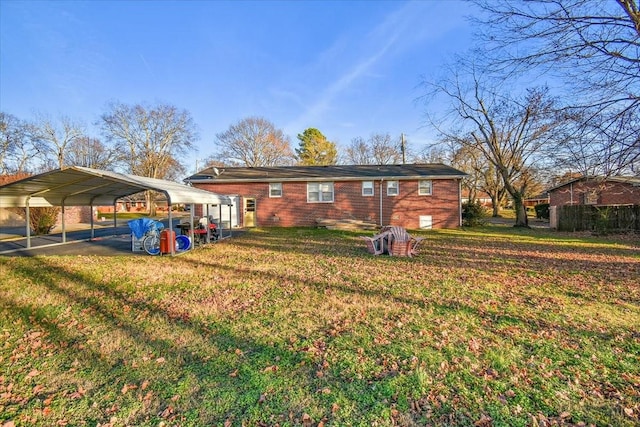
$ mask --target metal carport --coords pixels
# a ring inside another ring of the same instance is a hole
[[[172,224],[171,204],[191,204],[191,220],[193,221],[193,204],[207,204],[218,205],[221,210],[224,205],[231,207],[233,201],[229,197],[175,182],[77,166],[54,170],[0,186],[0,207],[6,208],[15,207],[22,207],[26,209],[27,217],[26,233],[27,237],[27,248],[31,248],[31,234],[29,216],[29,207],[43,207],[58,206],[62,208],[62,243],[66,243],[65,215],[64,214],[65,206],[91,206],[93,211],[93,206],[113,205],[115,210],[117,199],[147,190],[152,190],[162,193],[167,197],[169,224]],[[91,237],[94,237],[94,220],[91,214]],[[116,216],[114,212],[114,229],[116,225]]]

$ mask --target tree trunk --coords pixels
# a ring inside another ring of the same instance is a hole
[[[508,172],[506,168],[501,168],[501,174],[503,178],[504,188],[508,194],[512,197],[514,205],[514,209],[516,214],[516,222],[513,227],[520,227],[529,228],[527,215],[526,208],[524,204],[524,188],[520,191],[516,189],[509,179]]]
[[[500,201],[498,196],[496,195],[491,195],[492,205],[492,217],[496,218],[500,216],[499,213],[499,209]]]
[[[529,228],[528,223],[528,219],[526,210],[526,206],[524,204],[523,198],[521,194],[516,192],[517,193],[511,194],[513,198],[514,204],[514,208],[516,215],[516,222],[514,227],[524,227]]]
[[[147,190],[145,194],[145,196],[147,203],[147,207],[149,214],[150,218],[156,216],[157,212],[155,201],[155,195],[151,190]]]

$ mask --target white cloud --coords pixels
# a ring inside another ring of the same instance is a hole
[[[451,27],[460,24],[454,19],[442,19],[443,15],[442,11],[434,12],[433,9],[442,9],[440,3],[413,1],[405,4],[389,15],[362,38],[339,39],[326,51],[318,56],[322,62],[331,61],[331,65],[315,63],[316,68],[332,71],[341,70],[334,79],[320,88],[308,88],[308,93],[314,94],[311,103],[303,104],[307,107],[293,120],[285,126],[285,130],[298,130],[322,121],[339,97],[364,78],[385,78],[384,74],[378,71],[380,65],[409,48],[428,39],[437,37]],[[446,7],[458,7],[460,3],[452,2]],[[302,99],[307,97],[298,96]]]

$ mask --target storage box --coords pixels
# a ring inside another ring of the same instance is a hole
[[[135,238],[137,237],[133,233],[131,234],[132,252],[139,252],[144,251],[142,244],[144,237],[144,235],[142,239]]]

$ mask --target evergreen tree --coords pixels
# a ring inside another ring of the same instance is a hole
[[[297,154],[299,165],[332,165],[337,163],[338,156],[336,144],[328,140],[318,129],[312,128],[307,128],[302,134],[298,134],[297,137],[300,141],[299,148],[295,150]]]

